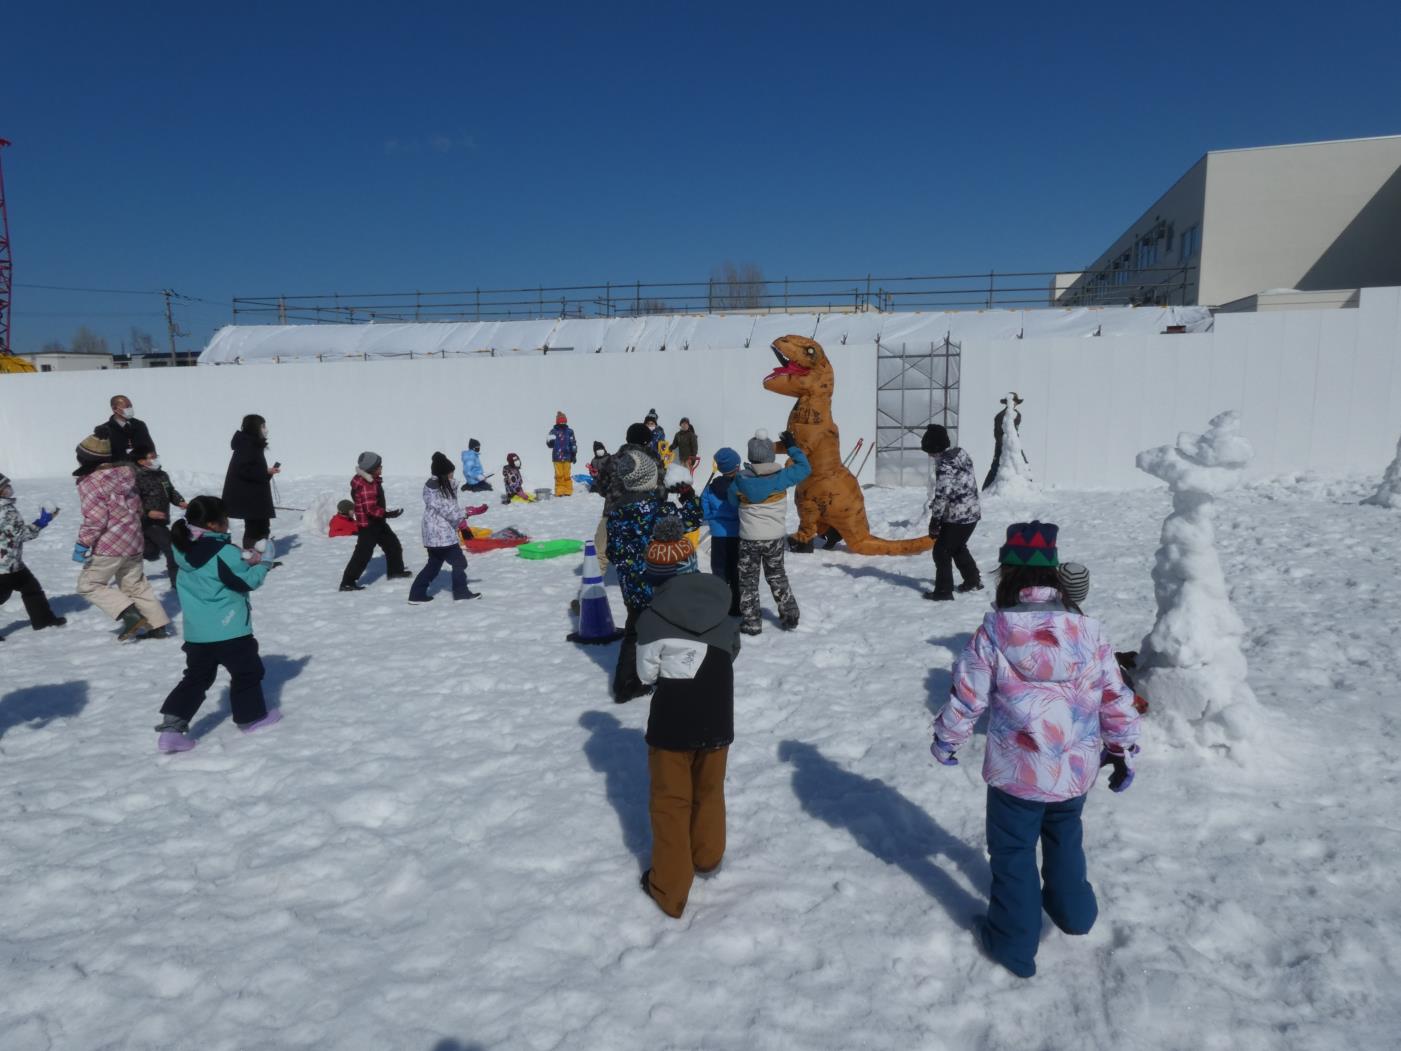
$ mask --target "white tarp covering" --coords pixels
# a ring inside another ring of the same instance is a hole
[[[1155,334],[1180,324],[1190,333],[1212,330],[1213,317],[1205,307],[1081,307],[1064,309],[842,314],[795,313],[783,314],[658,315],[642,317],[589,319],[258,326],[240,325],[219,329],[199,358],[200,364],[459,356],[473,354],[537,353],[549,348],[571,348],[576,353],[612,353],[739,348],[766,344],[787,333],[811,336],[828,345],[937,343],[948,334],[955,342],[971,339],[1003,340]]]

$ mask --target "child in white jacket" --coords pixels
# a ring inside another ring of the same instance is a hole
[[[425,484],[423,493],[424,509],[421,532],[429,560],[413,581],[408,601],[414,605],[432,601],[427,588],[446,562],[450,567],[454,600],[476,599],[480,594],[469,590],[466,575],[467,563],[459,541],[459,532],[468,518],[487,511],[486,505],[462,509],[458,503],[454,464],[443,453],[434,452],[431,464],[431,476]]]

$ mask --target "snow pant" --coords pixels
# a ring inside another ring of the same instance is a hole
[[[759,541],[741,539],[739,547],[738,570],[740,589],[741,627],[752,633],[761,629],[759,586],[759,577],[761,565],[783,623],[795,625],[799,618],[799,609],[790,587],[784,563],[786,538]]]
[[[986,933],[988,951],[1013,973],[1026,978],[1034,974],[1043,907],[1059,929],[1070,935],[1088,934],[1097,917],[1097,902],[1087,876],[1083,850],[1081,816],[1086,796],[1050,803],[1022,799],[988,786],[986,831],[992,878]],[[1042,853],[1041,878],[1037,876],[1036,847],[1039,838]]]
[[[40,584],[27,567],[22,564],[9,573],[0,573],[0,606],[8,601],[12,594],[18,592],[33,629],[38,630],[52,625],[57,619]]]
[[[356,583],[367,567],[376,545],[383,551],[386,561],[386,572],[390,575],[401,573],[405,570],[401,545],[397,537],[384,519],[375,517],[368,524],[360,528],[356,535],[356,546],[343,573],[342,586]]]
[[[554,496],[569,496],[573,494],[572,464],[564,461],[554,461],[553,465],[554,471]]]
[[[740,613],[739,557],[740,543],[739,537],[718,537],[712,534],[710,552],[710,572],[726,581],[731,588],[731,602],[729,615],[737,617]]]
[[[253,547],[258,541],[267,539],[270,535],[270,518],[244,518],[244,529],[241,546],[245,550]]]
[[[235,724],[244,725],[261,720],[267,713],[261,682],[264,676],[264,667],[259,655],[258,643],[251,634],[240,638],[210,643],[184,643],[182,649],[186,656],[186,666],[183,677],[167,697],[160,710],[162,715],[171,715],[189,722],[195,716],[216,678],[220,665],[228,670],[231,677],[230,697],[232,717]]]
[[[475,482],[471,482],[463,485],[462,491],[481,492],[492,491],[493,485],[484,478]]]
[[[450,567],[452,592],[455,599],[465,598],[469,589],[466,575],[467,561],[459,544],[439,547],[429,547],[425,549],[429,559],[412,583],[409,596],[411,600],[422,600],[427,598],[429,586],[445,563]]]
[[[968,549],[968,543],[977,526],[977,522],[966,524],[945,522],[940,524],[938,538],[933,548],[932,555],[935,567],[934,593],[941,596],[952,595],[954,591],[953,568],[955,564],[965,585],[981,581],[979,567]]]
[[[143,562],[140,555],[126,556],[92,556],[82,570],[77,581],[77,593],[114,620],[118,620],[126,609],[134,604],[141,615],[153,627],[162,627],[171,623],[144,574]],[[115,581],[116,589],[107,587]]]
[[[674,751],[648,747],[648,763],[650,779],[649,809],[652,833],[652,852],[648,891],[665,913],[679,918],[684,910],[695,873],[713,871],[721,862],[725,848],[725,811],[724,784],[728,746],[709,750]]]
[[[606,516],[601,518],[594,537],[595,547],[601,573],[606,571],[608,564],[607,553],[607,522]]]
[[[628,607],[626,620],[613,680],[613,692],[616,699],[634,693],[643,685],[637,670],[637,636],[636,625],[641,613],[645,607],[636,608]]]
[[[145,541],[144,557],[146,561],[153,561],[157,558],[163,556],[165,560],[170,584],[174,585],[178,568],[174,559],[169,527],[163,522],[148,521],[143,523],[143,534]]]

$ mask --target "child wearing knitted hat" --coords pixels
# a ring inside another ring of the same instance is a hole
[[[646,732],[650,786],[649,808],[653,843],[651,866],[641,877],[642,888],[668,916],[681,917],[695,876],[713,873],[720,865],[726,845],[724,782],[728,748],[734,737],[734,694],[733,661],[741,648],[737,620],[730,615],[730,588],[722,578],[697,572],[696,552],[679,517],[669,514],[657,520],[646,555],[647,574],[654,588],[651,604],[637,621],[637,672],[643,683],[654,684]]]
[[[1105,629],[1067,598],[1058,574],[1057,525],[1035,521],[1011,525],[999,554],[1000,569],[994,604],[953,668],[951,696],[935,718],[932,754],[943,766],[957,765],[956,751],[969,739],[981,714],[991,707],[982,776],[988,785],[986,826],[993,879],[987,918],[979,927],[979,939],[986,954],[1021,978],[1033,976],[1043,909],[1065,934],[1086,935],[1097,918],[1097,901],[1087,877],[1080,816],[1101,764],[1113,767],[1108,787],[1118,793],[1130,786],[1140,722],[1131,691],[1124,685]],[[1041,880],[1037,872],[1037,841],[1042,847]]]
[[[355,518],[353,501],[346,499],[337,502],[337,513],[330,518],[328,526],[328,537],[356,536],[358,528]]]

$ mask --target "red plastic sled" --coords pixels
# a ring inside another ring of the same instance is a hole
[[[462,545],[468,552],[479,553],[500,549],[517,547],[528,542],[527,537],[505,539],[491,538],[466,538],[462,539]]]

